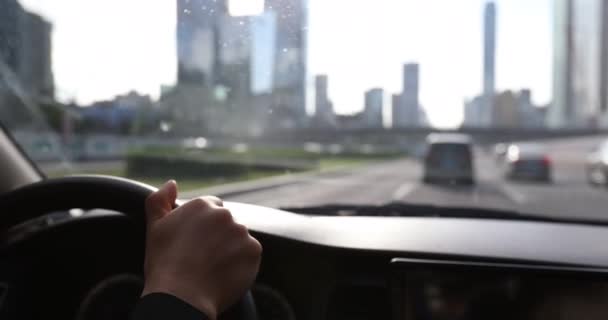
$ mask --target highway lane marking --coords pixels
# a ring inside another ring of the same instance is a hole
[[[414,183],[410,182],[405,182],[398,187],[393,194],[393,200],[401,200],[404,198],[413,191],[416,185]]]
[[[518,204],[522,204],[526,201],[526,197],[521,193],[517,191],[509,186],[505,184],[501,184],[500,186],[503,191],[507,196],[510,199]]]

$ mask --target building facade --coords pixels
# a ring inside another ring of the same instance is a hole
[[[518,100],[515,93],[511,91],[506,91],[495,95],[494,100],[494,106],[492,123],[494,128],[516,128],[520,127],[520,116],[519,109]]]
[[[18,71],[19,77],[23,86],[27,92],[36,97],[53,100],[54,96],[54,78],[52,70],[51,52],[52,48],[51,43],[52,25],[48,22],[38,15],[27,12],[24,12],[21,22],[21,53]]]
[[[391,126],[394,128],[401,127],[404,125],[400,122],[402,121],[401,116],[401,94],[392,94],[391,97]]]
[[[548,112],[547,124],[553,128],[608,127],[608,1],[602,0],[556,0],[554,12],[553,97],[553,102]]]
[[[553,100],[551,108],[548,112],[547,123],[550,128],[559,128],[572,126],[575,121],[574,116],[572,85],[572,69],[573,65],[572,60],[573,47],[572,32],[572,0],[554,0],[554,7],[553,32],[553,82],[552,92]]]
[[[218,22],[221,17],[227,14],[227,9],[225,3],[221,1],[207,0],[177,0],[177,27],[176,31],[178,68],[178,83],[196,83],[200,85],[212,86],[215,82],[214,71],[217,65],[220,47],[219,40]]]
[[[545,127],[546,117],[545,112],[545,108],[541,108],[532,104],[532,92],[528,89],[524,89],[518,92],[506,91],[494,94],[493,117],[492,122],[494,128],[532,128],[537,129]],[[483,94],[466,101],[464,107],[464,120],[462,126],[470,128],[483,128],[487,127],[487,122],[483,117],[483,111],[485,107]]]
[[[495,58],[496,36],[496,6],[494,2],[489,2],[485,4],[484,17],[484,48],[483,81],[483,91],[485,95],[490,95],[494,93],[495,89]]]
[[[265,0],[265,10],[275,12],[277,17],[276,26],[276,34],[274,72],[274,83],[275,89],[283,94],[288,96],[289,102],[288,107],[302,119],[306,118],[306,109],[307,49],[308,0]]]
[[[401,94],[397,97],[393,96],[393,127],[418,127],[420,118],[419,105],[419,65],[415,63],[410,63],[403,66],[403,81]]]
[[[336,119],[335,114],[333,109],[333,105],[329,98],[328,93],[328,79],[327,75],[316,75],[315,78],[315,125],[321,127],[336,127]]]
[[[23,9],[16,0],[0,0],[0,58],[5,66],[12,70],[16,70],[19,63],[20,41],[20,18],[24,11]]]
[[[492,120],[496,118],[493,114],[495,106],[494,100],[495,96],[495,59],[496,37],[496,6],[494,2],[489,2],[485,4],[484,13],[484,26],[483,79],[483,96],[482,100],[483,106],[480,111],[481,122],[481,126],[492,126]]]
[[[365,126],[371,128],[383,128],[383,102],[384,90],[380,88],[374,88],[365,92],[364,100],[365,102],[364,108],[365,122]]]
[[[189,87],[182,90],[174,91],[186,93],[196,89],[190,86],[206,88],[197,90],[210,95],[195,106],[190,106],[185,109],[210,108],[226,105],[232,108],[232,113],[226,116],[236,116],[241,112],[250,113],[249,108],[263,108],[255,114],[267,114],[280,115],[290,118],[269,123],[292,123],[294,128],[306,124],[305,98],[306,60],[306,25],[307,11],[306,0],[266,0],[262,13],[246,16],[232,16],[228,6],[228,0],[178,0],[177,13],[177,34],[178,86]],[[221,119],[206,118],[205,121],[216,122]],[[213,115],[227,113],[223,112],[204,112]]]
[[[485,126],[482,115],[484,107],[487,107],[483,103],[483,96],[477,96],[469,100],[465,101],[464,108],[464,114],[463,127],[470,127],[477,128]]]
[[[545,119],[544,109],[540,107],[533,104],[532,99],[532,95],[531,90],[527,89],[522,89],[517,96],[517,101],[519,109],[520,121],[519,126],[525,128],[544,128],[546,120]]]
[[[15,0],[0,0],[0,67],[2,71],[2,77],[15,77],[21,88],[31,99],[54,99],[54,81],[51,58],[51,41],[52,25],[40,16],[27,11]],[[0,78],[0,83],[6,84],[6,79]]]
[[[5,124],[10,127],[19,127],[23,125],[32,125],[30,110],[25,106],[30,103],[53,103],[54,97],[54,84],[51,60],[51,38],[52,26],[40,16],[27,11],[15,0],[0,0],[0,118],[6,119]]]

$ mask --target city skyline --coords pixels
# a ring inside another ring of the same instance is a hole
[[[354,113],[364,108],[360,93],[372,87],[385,88],[385,101],[390,101],[390,94],[398,92],[401,86],[400,67],[404,62],[418,62],[422,69],[420,83],[420,103],[430,115],[432,124],[442,127],[458,125],[462,119],[461,105],[465,98],[480,92],[482,21],[484,0],[450,1],[393,2],[386,0],[375,3],[309,0],[309,54],[307,88],[312,88],[314,74],[327,74],[332,82],[328,92],[338,114]],[[51,9],[50,3],[39,0],[21,1],[27,7],[48,17],[54,24],[53,58],[59,99],[73,98],[82,102],[106,98],[134,89],[144,94],[149,93],[157,97],[161,84],[175,83],[177,70],[176,62],[174,2],[119,1],[89,2],[86,6],[78,3],[54,1]],[[498,0],[496,90],[530,88],[537,103],[544,104],[550,100],[551,66],[550,1]],[[100,53],[111,65],[105,71],[91,64]],[[129,49],[108,54],[108,42]],[[96,44],[86,38],[90,35],[111,34],[113,39],[97,38]],[[96,12],[92,17],[74,16],[72,12]],[[119,79],[107,75],[122,67],[123,71]],[[81,48],[74,49],[68,44],[76,40],[83,42]],[[368,75],[364,80],[353,76],[353,72]],[[138,46],[133,46],[133,34],[138,34]],[[139,23],[133,24],[131,14],[135,12]],[[121,5],[121,15],[111,8]],[[82,27],[75,31],[68,27],[77,24]],[[308,112],[314,101],[308,96]],[[371,23],[356,23],[364,17]],[[349,6],[348,15],[343,14],[345,5]],[[401,23],[373,23],[381,20]],[[108,16],[112,16],[112,23],[106,24]],[[421,44],[428,42],[433,44],[425,47]],[[341,16],[337,24],[335,16]],[[373,60],[361,58],[367,55]],[[151,64],[155,70],[148,70]]]

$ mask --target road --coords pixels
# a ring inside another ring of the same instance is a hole
[[[584,162],[586,156],[593,146],[597,145],[601,138],[578,138],[543,143],[552,159],[554,166],[554,182],[550,184],[505,181],[502,172],[491,155],[481,150],[476,150],[475,155],[477,184],[471,187],[426,185],[420,182],[422,170],[421,164],[415,160],[407,159],[397,160],[355,169],[301,179],[296,183],[276,188],[245,193],[226,198],[229,200],[275,207],[290,207],[313,206],[324,204],[382,204],[392,201],[449,206],[472,207],[486,207],[513,210],[525,213],[555,217],[565,217],[587,219],[608,219],[608,190],[589,187],[585,177]]]

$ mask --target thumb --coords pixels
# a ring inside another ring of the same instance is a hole
[[[147,220],[148,224],[162,218],[172,211],[177,197],[177,183],[173,180],[169,180],[158,190],[149,195],[145,202]]]

